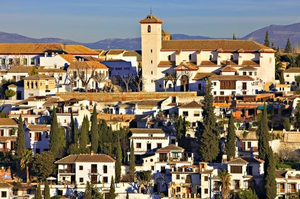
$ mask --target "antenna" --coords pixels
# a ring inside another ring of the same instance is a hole
[[[152,5],[150,9],[150,14],[152,14]]]

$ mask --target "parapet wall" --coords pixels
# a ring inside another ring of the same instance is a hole
[[[101,92],[97,93],[87,93],[71,92],[68,92],[64,93],[56,93],[56,97],[57,95],[65,100],[69,100],[73,98],[75,98],[81,100],[87,100],[101,102],[123,101],[145,100],[149,100],[167,98],[171,96],[182,97],[193,97],[197,96],[197,92],[133,92],[111,93],[105,93]]]

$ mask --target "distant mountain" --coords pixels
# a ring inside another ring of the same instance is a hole
[[[70,40],[57,38],[39,38],[41,39],[32,38],[12,33],[0,32],[0,43],[54,43],[75,44],[79,44],[84,45],[90,48],[97,49],[106,49],[104,50],[114,49],[140,50],[141,46],[140,42],[140,38],[132,38],[122,39],[118,38],[101,40],[93,43],[86,43],[78,42]],[[268,29],[270,42],[274,42],[276,47],[284,48],[287,40],[289,37],[293,46],[295,44],[300,44],[300,23],[296,23],[289,25],[273,25],[259,29],[247,35],[240,39],[249,40],[254,40],[260,43],[263,43],[265,37],[265,33]],[[171,39],[178,40],[185,40],[204,39],[202,40],[211,39],[217,39],[203,36],[191,36],[183,34],[173,34]]]
[[[292,45],[296,44],[300,44],[300,23],[294,23],[296,24],[286,25],[273,25],[266,27],[262,28],[251,33],[240,39],[250,40],[254,40],[260,43],[264,43],[265,35],[265,34],[268,29],[269,36],[269,40],[274,43],[276,47],[279,46],[280,48],[284,48],[286,44],[288,38],[290,38]]]

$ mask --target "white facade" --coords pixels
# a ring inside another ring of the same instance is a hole
[[[40,125],[34,124],[36,125],[28,125],[24,133],[25,133],[25,144],[26,148],[32,150],[33,154],[39,154],[45,151],[47,151],[49,150],[50,132],[50,125]]]
[[[17,136],[17,129],[18,125],[17,125],[16,121],[10,118],[0,118],[0,140],[1,138],[0,145],[0,151],[2,152],[6,152],[10,151],[14,149]]]

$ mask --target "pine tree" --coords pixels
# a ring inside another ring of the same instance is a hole
[[[292,48],[291,43],[289,38],[288,37],[287,41],[284,52],[287,53],[292,53]]]
[[[97,119],[97,115],[96,106],[94,106],[92,117],[91,132],[91,150],[96,153],[97,153],[98,149],[99,139],[98,128]]]
[[[88,118],[86,115],[83,120],[82,125],[80,131],[80,138],[79,143],[80,147],[79,145],[80,151],[82,153],[86,153],[88,152],[87,145],[89,141],[87,140],[89,140],[88,135],[89,123]]]
[[[39,184],[36,190],[34,198],[37,199],[42,199],[41,188],[40,189],[40,184]]]
[[[215,161],[219,153],[219,145],[218,132],[216,124],[216,120],[214,111],[213,100],[213,95],[211,94],[212,86],[212,85],[209,79],[208,78],[207,83],[205,90],[205,95],[203,103],[203,121],[202,123],[203,129],[201,133],[198,133],[199,137],[198,139],[199,141],[199,153],[201,161],[208,162],[210,162]]]
[[[48,181],[46,179],[45,184],[44,193],[45,191],[44,195],[44,199],[50,199],[51,198],[50,195],[50,190]]]
[[[134,150],[134,146],[133,141],[132,139],[130,150],[130,160],[129,169],[130,179],[132,183],[134,179],[135,167],[135,161]]]
[[[111,182],[109,195],[109,199],[115,199],[116,197],[115,188],[114,179],[112,175],[111,180]]]
[[[119,135],[118,133],[117,140],[117,148],[116,163],[115,170],[116,182],[120,182],[121,178],[121,174],[122,158],[122,153],[120,141],[119,136]]]
[[[271,148],[269,147],[265,157],[264,171],[264,185],[266,197],[264,197],[268,199],[272,199],[276,198],[277,194],[276,176],[275,171],[275,164],[273,152]]]
[[[233,40],[237,40],[236,36],[235,35],[234,33],[233,35]]]
[[[25,145],[25,138],[24,134],[23,123],[22,117],[20,114],[18,121],[17,140],[16,138],[16,148],[15,152],[18,157],[21,157],[25,150],[26,150]]]
[[[264,159],[269,148],[269,134],[268,121],[266,105],[264,104],[263,110],[260,116],[259,122],[258,124],[258,128],[256,133],[258,137],[258,147],[259,157],[260,159]]]
[[[227,136],[226,148],[227,156],[227,160],[231,160],[230,159],[235,157],[236,149],[236,135],[235,131],[236,129],[234,123],[234,118],[232,114],[231,114],[228,125]]]
[[[270,47],[269,36],[268,29],[265,34],[265,38],[264,43],[265,46]]]

